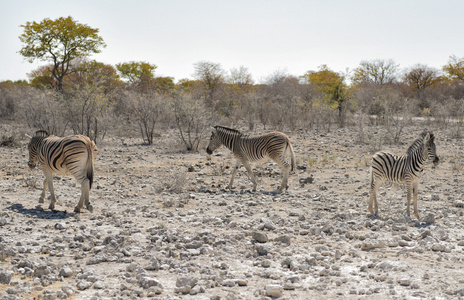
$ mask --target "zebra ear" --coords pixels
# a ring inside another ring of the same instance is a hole
[[[434,135],[433,133],[430,133],[429,141],[433,143],[434,141],[435,136]]]
[[[424,142],[428,142],[430,139],[430,134],[428,131],[424,137]]]

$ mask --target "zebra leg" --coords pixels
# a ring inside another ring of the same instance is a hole
[[[50,206],[49,204],[49,209],[54,210],[56,201],[56,198],[54,193],[53,180],[53,175],[49,170],[44,171],[46,178],[47,183],[48,181],[48,187],[50,191],[51,197]],[[45,193],[45,189],[44,187],[44,191]]]
[[[419,220],[419,215],[417,209],[417,205],[418,187],[419,182],[414,182],[413,185],[413,193],[414,209],[414,213],[415,217]]]
[[[232,173],[230,182],[228,186],[228,189],[232,189],[233,183],[235,177],[239,167],[240,167],[241,162],[238,160],[237,160],[233,170]]]
[[[408,182],[406,183],[407,187],[407,214],[408,218],[410,215],[410,211],[411,197],[412,192],[413,188],[413,184],[410,182]]]
[[[41,195],[39,199],[39,203],[44,203],[45,196],[48,185],[47,178],[45,178],[43,184],[43,190]]]
[[[371,191],[370,196],[368,209],[370,214],[372,214],[378,216],[378,204],[376,195],[377,193],[378,188],[381,186],[384,181],[385,180],[378,179],[373,182],[371,186]]]
[[[288,189],[288,180],[291,166],[283,162],[282,166],[283,176],[283,177],[280,189],[278,190],[283,191],[284,189]]]
[[[246,169],[253,184],[253,191],[256,191],[257,183],[250,165],[248,161],[244,161],[243,163]]]
[[[89,181],[88,179],[84,179],[81,183],[81,196],[78,205],[75,207],[74,212],[80,212],[83,207],[84,207],[84,202],[85,204],[87,209],[91,212],[93,212],[93,207],[90,203],[89,198],[90,186]]]

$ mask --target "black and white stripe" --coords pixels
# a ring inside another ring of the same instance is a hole
[[[34,137],[32,137],[28,146],[29,152],[29,160],[28,165],[33,170],[38,162],[41,165],[45,178],[43,185],[43,190],[39,202],[43,204],[47,187],[50,189],[51,197],[50,209],[54,209],[56,201],[53,186],[53,174],[72,175],[81,185],[81,197],[79,202],[74,211],[79,213],[85,202],[86,208],[90,211],[94,211],[89,199],[89,193],[92,186],[94,173],[94,163],[97,153],[97,148],[94,142],[87,137],[82,135],[78,135],[65,137],[49,136],[46,131],[37,131]]]
[[[209,144],[206,150],[208,154],[212,154],[214,150],[223,145],[233,152],[236,158],[236,163],[228,188],[232,188],[234,178],[241,163],[245,166],[253,184],[253,190],[256,190],[257,183],[252,171],[249,163],[270,158],[278,164],[283,170],[283,178],[282,183],[279,189],[281,191],[287,188],[289,174],[290,170],[294,170],[295,166],[295,157],[293,149],[288,137],[284,134],[280,132],[272,132],[257,136],[253,136],[243,135],[240,131],[216,125],[213,129]],[[286,161],[285,156],[287,149],[290,151],[291,159],[291,165]]]
[[[410,210],[411,194],[413,194],[414,208],[414,214],[418,220],[417,203],[418,186],[425,162],[429,160],[433,161],[434,165],[438,165],[439,159],[436,153],[436,147],[434,141],[434,133],[426,131],[422,133],[420,137],[414,141],[407,151],[406,155],[401,156],[397,156],[387,152],[378,152],[373,155],[370,173],[370,187],[369,212],[378,216],[378,205],[376,197],[376,190],[387,180],[393,183],[405,184],[407,191],[407,215],[410,216]]]

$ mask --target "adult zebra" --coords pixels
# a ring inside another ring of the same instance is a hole
[[[250,136],[242,134],[240,131],[222,126],[215,126],[212,131],[209,144],[206,150],[208,154],[212,154],[214,150],[223,145],[233,152],[236,159],[236,163],[234,168],[228,188],[231,189],[233,184],[234,178],[241,164],[244,165],[253,184],[253,191],[256,191],[257,183],[249,163],[270,158],[278,164],[283,169],[283,179],[279,191],[282,191],[287,188],[288,179],[290,170],[295,170],[295,155],[291,144],[288,137],[284,133],[278,132],[273,132],[264,134],[257,136]],[[291,158],[291,165],[285,159],[285,155],[287,148],[290,152]]]
[[[91,213],[94,207],[90,204],[89,197],[89,193],[93,182],[94,170],[94,163],[97,153],[97,148],[94,142],[87,137],[82,135],[77,135],[65,137],[50,136],[46,131],[41,130],[37,132],[28,145],[29,153],[29,159],[28,166],[33,170],[38,162],[41,165],[45,178],[43,185],[43,190],[38,203],[44,203],[44,201],[47,185],[50,190],[51,202],[48,208],[54,210],[56,201],[53,186],[53,173],[65,175],[70,174],[81,184],[81,195],[80,200],[74,211],[79,213],[85,202],[86,207]]]
[[[376,197],[376,191],[386,179],[393,183],[406,184],[407,194],[407,215],[410,216],[411,193],[413,194],[414,208],[414,215],[419,220],[419,215],[417,211],[417,203],[418,187],[424,164],[428,160],[432,160],[435,166],[439,163],[439,159],[436,153],[436,147],[434,141],[434,134],[431,132],[424,131],[417,140],[414,141],[407,151],[406,155],[401,156],[397,156],[387,152],[378,152],[373,155],[370,173],[370,197],[368,211],[372,214],[378,215],[378,205]]]

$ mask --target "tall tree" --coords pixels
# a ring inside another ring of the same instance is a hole
[[[407,70],[404,76],[404,80],[406,84],[417,93],[418,97],[421,98],[424,91],[438,81],[439,79],[438,71],[435,69],[422,64],[417,64],[411,68]]]
[[[340,126],[343,127],[344,125],[344,117],[345,105],[348,99],[347,87],[345,83],[345,76],[339,73],[333,71],[328,68],[326,64],[319,67],[319,71],[309,71],[303,76],[307,81],[311,85],[322,92],[326,96],[326,101],[333,105],[336,105],[338,111],[339,117]]]
[[[154,79],[154,72],[157,67],[156,65],[145,62],[138,62],[132,61],[128,62],[116,64],[116,68],[119,72],[121,77],[126,80],[131,84],[144,79]]]
[[[121,77],[127,81],[132,89],[144,93],[148,93],[155,88],[154,73],[157,67],[156,65],[145,62],[138,62],[132,61],[128,62],[116,64],[116,68],[118,71]]]
[[[236,86],[240,88],[248,86],[252,86],[254,84],[252,76],[249,72],[247,67],[241,66],[238,69],[234,68],[230,70],[230,74],[228,77],[228,83],[229,83]]]
[[[443,71],[449,75],[447,76],[451,79],[456,79],[464,81],[464,57],[462,58],[458,58],[457,56],[453,55],[449,58],[447,65],[443,66]]]
[[[98,86],[102,88],[104,94],[108,95],[112,94],[123,86],[123,82],[121,80],[114,67],[94,60],[82,60],[72,66],[75,71],[65,80],[65,88],[67,84],[77,88],[81,87],[85,85],[91,85]]]
[[[71,61],[77,58],[85,58],[92,54],[101,52],[100,47],[107,47],[102,38],[98,35],[99,29],[95,29],[85,24],[78,23],[70,16],[66,18],[61,17],[55,20],[45,19],[39,23],[33,21],[20,26],[24,28],[24,32],[19,38],[23,46],[19,53],[27,59],[31,63],[35,60],[48,61],[52,61],[52,76],[57,82],[57,86],[58,90],[63,91],[63,80],[72,70],[70,66]]]
[[[361,61],[360,65],[355,69],[351,80],[355,83],[370,83],[383,85],[384,84],[392,83],[396,81],[398,75],[399,65],[392,60],[383,60],[378,59],[370,61]]]
[[[206,61],[201,61],[194,64],[194,77],[201,82],[202,82],[205,94],[205,101],[207,105],[212,105],[214,102],[216,96],[222,85],[224,81],[224,71],[219,63],[215,63]]]

